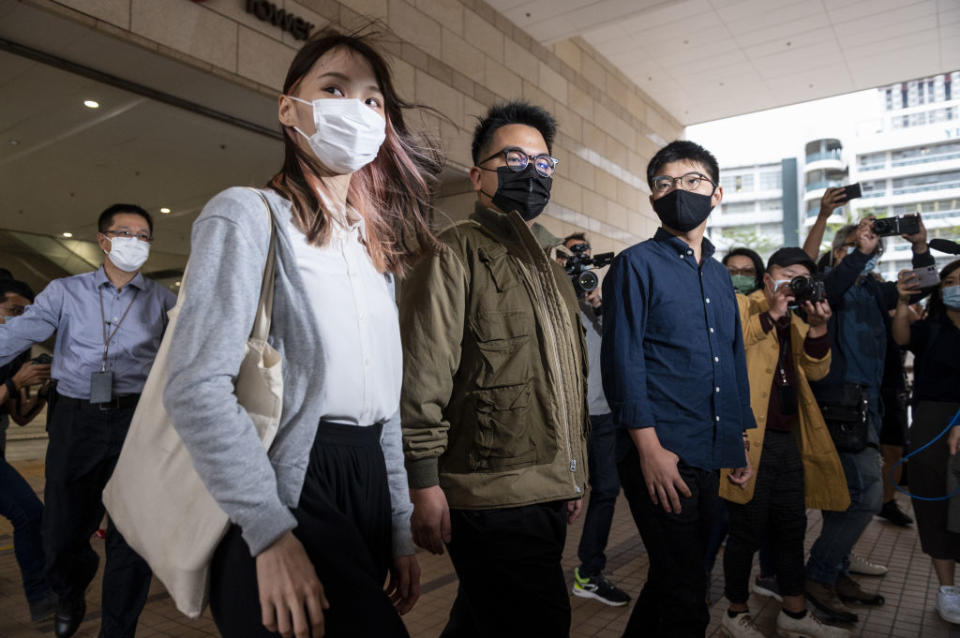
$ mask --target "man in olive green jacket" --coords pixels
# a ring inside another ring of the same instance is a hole
[[[545,110],[518,101],[493,107],[476,127],[472,151],[475,164],[469,175],[479,199],[472,217],[439,234],[440,250],[423,258],[404,283],[399,304],[404,351],[404,378],[401,408],[405,453],[414,511],[411,523],[416,543],[439,555],[447,544],[461,584],[444,636],[568,636],[571,606],[560,564],[567,524],[577,516],[586,482],[586,357],[575,292],[564,270],[548,258],[529,228],[548,202],[556,161],[549,154],[557,124]]]

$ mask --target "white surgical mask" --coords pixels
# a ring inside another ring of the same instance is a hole
[[[109,256],[111,261],[116,267],[125,272],[134,272],[140,269],[149,257],[150,244],[133,237],[114,237],[110,239],[111,245],[110,250],[105,252]]]
[[[385,138],[385,119],[358,99],[346,98],[320,98],[311,102],[292,96],[286,96],[295,101],[312,105],[316,133],[307,136],[298,126],[293,128],[306,138],[317,159],[327,168],[337,174],[346,174],[355,172],[375,159]]]

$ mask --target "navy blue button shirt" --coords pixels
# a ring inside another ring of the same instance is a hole
[[[625,428],[655,427],[661,445],[692,466],[703,469],[736,468],[746,465],[742,432],[755,426],[750,400],[743,341],[737,303],[727,269],[712,257],[715,247],[704,237],[702,264],[698,264],[688,244],[660,228],[653,239],[637,244],[618,255],[605,279],[603,290],[604,317],[601,364],[604,388],[617,424]]]

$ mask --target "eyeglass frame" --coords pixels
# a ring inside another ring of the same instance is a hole
[[[155,241],[153,237],[144,233],[137,233],[135,234],[127,230],[107,230],[99,233],[109,237],[111,233],[116,236],[123,238],[135,238],[141,241],[149,244]]]
[[[480,165],[489,161],[500,155],[504,156],[505,165],[515,172],[521,172],[527,168],[530,164],[531,159],[536,160],[545,158],[551,162],[553,166],[550,174],[546,175],[540,171],[534,161],[534,167],[537,173],[544,177],[552,177],[560,160],[551,156],[547,153],[538,154],[532,157],[520,148],[515,146],[504,147],[504,148],[481,161],[477,163],[477,167],[483,170],[494,170],[492,169],[485,169]],[[509,163],[507,156],[508,152],[517,152],[527,159],[523,166],[514,166]]]
[[[651,181],[652,186],[655,194],[665,194],[671,191],[679,179],[680,181],[682,190],[689,192],[696,192],[696,189],[692,190],[686,188],[682,186],[682,180],[690,176],[695,176],[701,180],[709,183],[713,187],[710,194],[712,196],[716,191],[718,184],[702,173],[696,171],[692,171],[677,177],[672,177],[668,175],[662,175],[654,177]],[[666,179],[671,179],[671,187],[662,191],[656,190],[656,181]],[[698,183],[697,189],[700,187]]]

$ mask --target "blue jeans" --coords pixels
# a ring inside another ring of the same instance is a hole
[[[39,602],[49,595],[50,589],[44,577],[44,555],[40,533],[43,505],[24,478],[4,459],[0,456],[0,515],[10,520],[14,528],[14,544],[15,556],[21,572],[26,599],[31,603]]]
[[[590,495],[578,552],[581,575],[585,577],[595,576],[604,570],[606,562],[605,552],[620,486],[615,457],[616,429],[611,414],[590,415],[591,432],[588,444],[588,452]]]
[[[881,457],[877,449],[868,447],[857,454],[843,453],[839,454],[849,488],[851,503],[847,510],[841,512],[823,511],[823,523],[821,533],[811,550],[807,566],[807,578],[823,584],[833,585],[840,574],[848,572],[850,552],[873,517],[882,508],[883,492]]]

